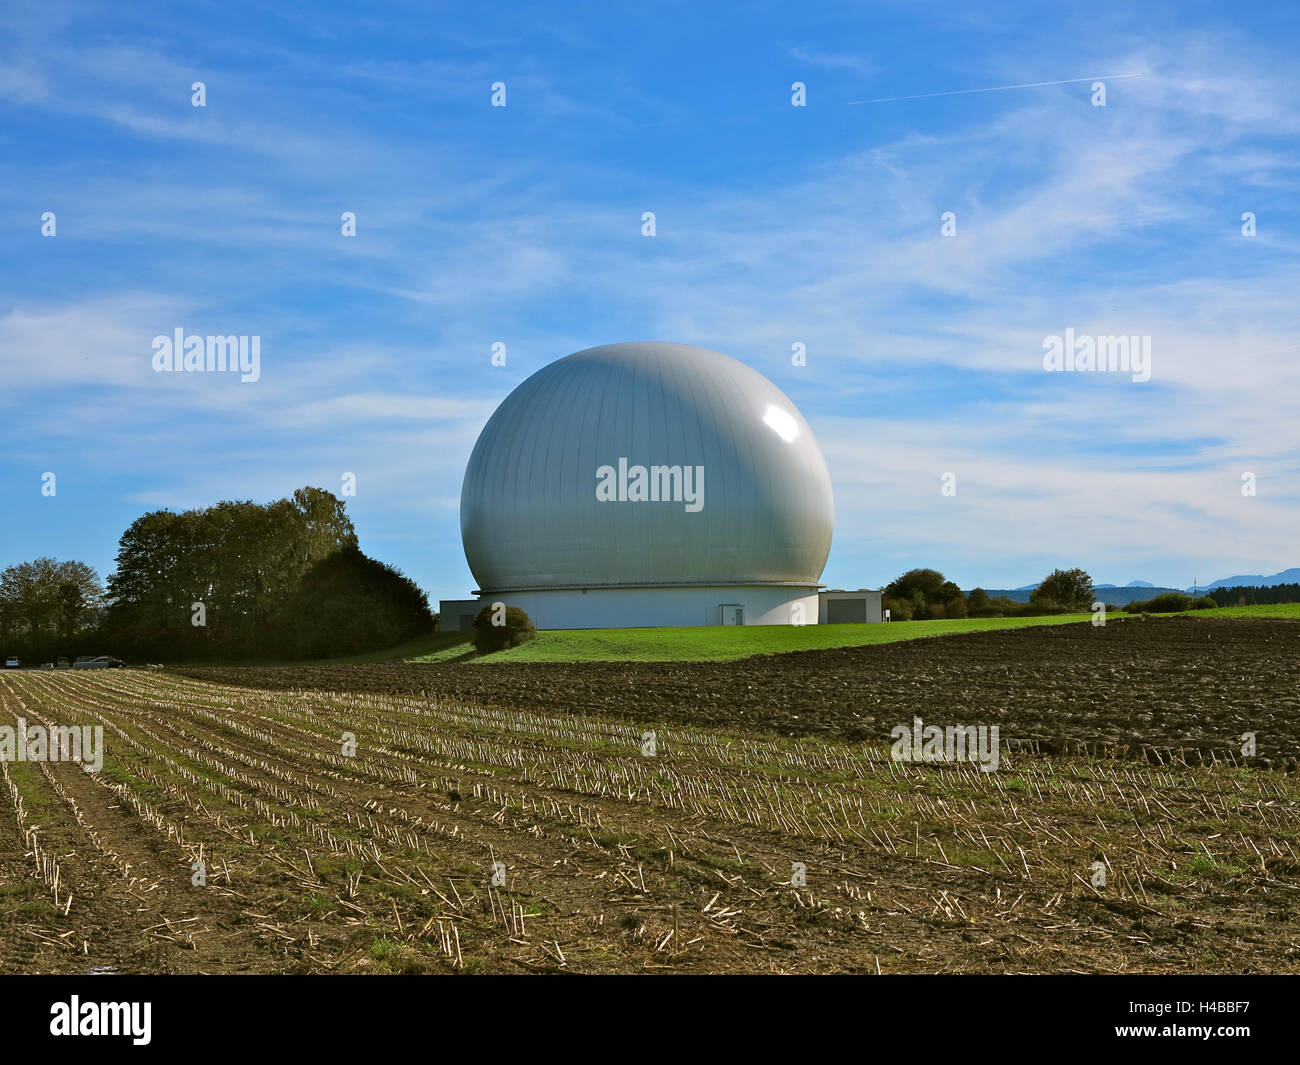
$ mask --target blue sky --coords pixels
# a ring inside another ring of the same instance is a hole
[[[1179,585],[1300,565],[1300,265],[1295,237],[1300,220],[1300,8],[1293,4],[609,4],[317,5],[16,3],[0,14],[0,566],[44,554],[85,560],[107,576],[121,531],[145,509],[280,497],[307,483],[339,491],[345,471],[358,479],[349,507],[365,550],[410,574],[434,599],[463,596],[473,585],[459,542],[459,483],[475,437],[497,403],[533,370],[576,349],[625,339],[670,339],[725,351],[766,374],[796,402],[819,437],[836,486],[836,537],[824,579],[830,586],[879,586],[913,565],[934,565],[963,586],[1024,586],[1056,566],[1084,565],[1099,582]],[[261,336],[261,379],[153,372],[153,337],[186,332]],[[1065,333],[1151,337],[1152,376],[1043,372],[1043,340]],[[357,236],[341,236],[341,212],[356,212]],[[807,107],[791,107],[792,82],[806,83]],[[205,82],[207,107],[191,106],[192,82]],[[506,83],[507,107],[490,106],[495,81]],[[641,236],[642,212],[656,213],[657,235]],[[1093,80],[1106,81],[1106,107],[1093,107]],[[507,366],[490,365],[493,343],[506,344]],[[56,213],[56,236],[41,236],[43,213]],[[790,365],[795,342],[806,344],[807,366]],[[940,494],[943,473],[956,473],[956,495]],[[1255,213],[1256,236],[1242,235],[1242,213]],[[41,494],[44,472],[57,475],[56,495]]]

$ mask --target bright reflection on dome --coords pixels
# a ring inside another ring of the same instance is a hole
[[[799,428],[797,422],[791,414],[781,408],[769,405],[763,417],[763,422],[772,429],[787,443],[793,442],[799,436]]]

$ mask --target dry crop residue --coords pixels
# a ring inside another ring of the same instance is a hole
[[[743,733],[674,723],[657,727],[655,754],[642,753],[643,724],[595,715],[484,706],[459,698],[400,693],[250,688],[133,671],[0,674],[0,723],[102,724],[109,754],[97,777],[71,764],[10,763],[26,826],[6,789],[0,802],[0,940],[4,971],[345,972],[829,972],[1300,971],[1300,812],[1293,775],[1256,767],[1175,764],[1010,752],[994,774],[963,765],[895,764],[885,745]],[[59,861],[58,891],[41,877],[31,843]],[[206,885],[192,883],[194,862],[204,862]],[[504,866],[505,885],[492,885],[494,862]]]

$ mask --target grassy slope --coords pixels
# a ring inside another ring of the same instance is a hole
[[[311,662],[258,659],[220,662],[221,665],[348,664],[398,660],[447,663],[453,662],[602,661],[726,661],[759,654],[865,645],[986,630],[1072,623],[1091,620],[1091,613],[1080,613],[1045,617],[970,619],[862,625],[645,628],[543,631],[531,644],[479,659],[469,644],[469,633],[430,633],[394,647],[370,653]],[[1300,603],[1186,612],[1205,617],[1275,617],[1300,619]],[[1119,611],[1110,611],[1107,621],[1132,617]],[[215,664],[199,661],[175,666]]]
[[[835,625],[601,629],[542,631],[534,642],[477,660],[482,663],[540,661],[726,661],[758,654],[864,645],[984,630],[1073,623],[1090,620],[1092,614],[1084,613],[1032,618],[1001,618]],[[468,658],[463,644],[419,656],[414,661],[441,662]]]
[[[1300,603],[1275,604],[1220,608],[1204,611],[1184,611],[1183,614],[1219,618],[1254,617],[1295,619],[1300,620]]]
[[[726,661],[759,654],[866,645],[987,630],[1075,623],[1092,620],[1090,612],[1041,617],[972,619],[839,625],[600,629],[544,631],[531,643],[477,660],[465,640],[419,656],[402,656],[414,661],[431,662],[472,661],[479,663],[546,661]],[[1272,617],[1300,619],[1300,603],[1186,612],[1207,618]],[[1108,624],[1137,616],[1112,610],[1107,614]]]

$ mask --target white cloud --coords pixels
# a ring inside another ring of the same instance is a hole
[[[864,76],[875,72],[879,69],[873,62],[859,55],[833,52],[806,46],[797,46],[790,49],[789,54],[799,61],[830,70],[845,69]]]

